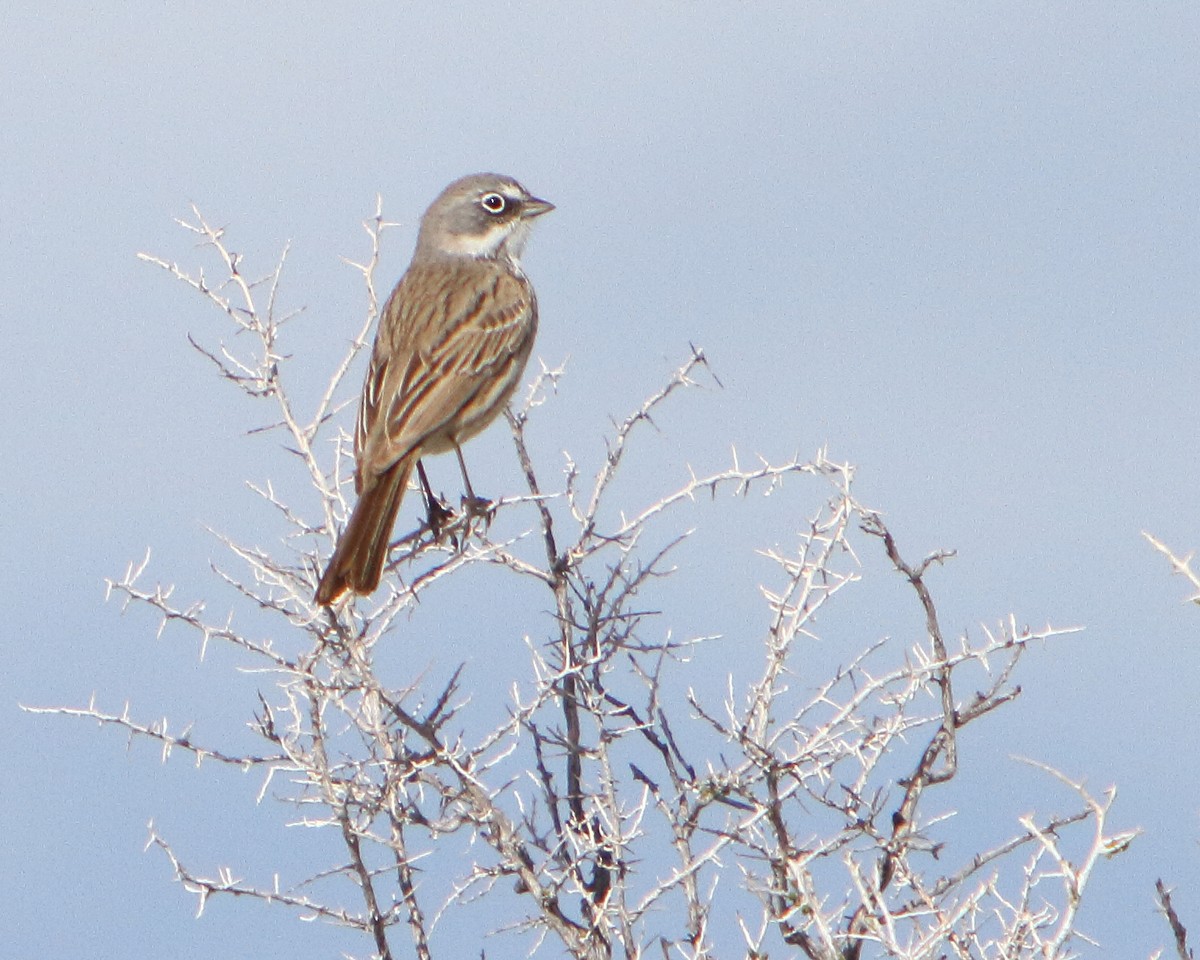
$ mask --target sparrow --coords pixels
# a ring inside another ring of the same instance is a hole
[[[331,605],[348,591],[365,596],[377,589],[386,560],[392,529],[410,476],[422,456],[455,450],[472,500],[460,445],[487,427],[502,411],[521,380],[535,337],[538,321],[536,296],[519,262],[534,219],[554,209],[553,204],[534,196],[512,177],[487,173],[465,176],[446,187],[423,215],[413,259],[382,310],[359,406],[354,439],[356,505],[320,581],[314,598],[319,605]]]

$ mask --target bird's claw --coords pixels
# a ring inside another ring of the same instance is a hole
[[[495,515],[496,504],[490,499],[473,495],[463,495],[462,500],[462,508],[466,516],[470,519],[482,518],[485,525],[489,524]]]
[[[427,502],[427,525],[434,539],[440,540],[443,532],[453,521],[456,517],[456,512],[439,499],[433,498]]]

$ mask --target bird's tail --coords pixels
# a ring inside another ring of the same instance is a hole
[[[396,516],[416,458],[410,455],[400,460],[379,477],[375,484],[361,495],[320,581],[315,597],[317,604],[329,606],[348,590],[361,595],[370,594],[376,589],[380,581]]]

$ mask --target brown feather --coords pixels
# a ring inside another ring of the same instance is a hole
[[[369,594],[378,587],[386,559],[392,530],[408,481],[417,458],[410,456],[400,460],[381,476],[375,484],[362,493],[321,579],[316,594],[316,603],[329,606],[348,590],[361,594]]]
[[[451,263],[413,264],[384,307],[364,395],[373,397],[376,403],[364,406],[356,434],[359,481],[361,485],[418,446],[430,454],[448,451],[486,426],[506,403],[521,376],[537,330],[536,301],[529,281],[503,263],[474,259]],[[492,387],[502,378],[506,388],[495,395]],[[477,402],[488,397],[490,404]]]

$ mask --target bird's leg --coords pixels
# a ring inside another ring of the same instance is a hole
[[[477,496],[474,492],[470,482],[461,448],[456,441],[454,446],[465,486],[466,494],[463,499],[463,505],[468,517],[483,517],[489,523],[494,510],[493,502],[489,499]]]
[[[422,463],[419,459],[417,465],[418,476],[423,490],[427,508],[427,523],[435,540],[441,538],[442,531],[447,522],[455,517],[455,513],[434,495]]]

